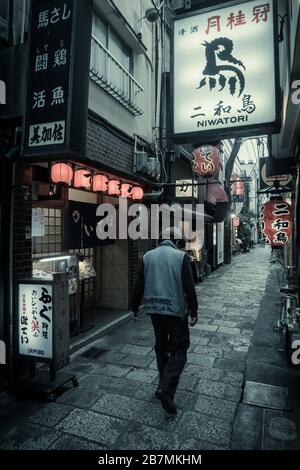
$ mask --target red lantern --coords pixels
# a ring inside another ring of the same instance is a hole
[[[219,171],[221,163],[220,160],[220,153],[218,148],[214,146],[210,145],[204,145],[194,150],[193,155],[193,168],[195,173],[203,177],[211,177],[217,175]]]
[[[267,243],[273,246],[279,246],[286,245],[289,241],[292,235],[293,226],[291,205],[283,200],[271,200],[263,205],[261,211],[262,227],[262,231],[265,237],[266,237]]]
[[[240,223],[240,218],[238,217],[234,217],[233,220],[233,226],[235,227],[239,227]]]
[[[132,189],[131,195],[133,200],[141,200],[143,198],[144,194],[144,192],[142,188],[138,186],[134,187]]]
[[[110,180],[108,183],[108,194],[111,195],[116,195],[116,196],[120,195],[120,181],[118,180]]]
[[[78,170],[76,170],[74,174],[74,187],[77,188],[90,189],[91,185],[91,176],[88,170],[80,169]]]
[[[244,184],[241,180],[240,176],[234,176],[235,183],[235,187],[234,192],[233,190],[234,195],[240,196],[244,195]]]
[[[122,183],[121,190],[121,195],[122,197],[126,197],[130,198],[131,196],[132,185],[125,183],[123,185]]]
[[[98,192],[106,192],[107,190],[108,179],[106,176],[99,174],[98,174],[93,177],[93,191]]]
[[[51,170],[51,180],[55,183],[62,183],[69,184],[71,181],[73,177],[73,171],[71,165],[64,163],[56,163],[52,165]]]

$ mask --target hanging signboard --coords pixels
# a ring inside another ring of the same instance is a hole
[[[198,197],[198,188],[197,184],[192,184],[194,183],[198,183],[194,180],[190,179],[184,179],[186,180],[180,179],[182,180],[176,180],[176,198],[187,198],[192,199],[190,198],[197,199]]]
[[[222,222],[217,224],[217,263],[218,265],[224,262],[224,222]]]
[[[177,16],[173,20],[172,55],[172,99],[173,139],[178,143],[203,141],[207,142],[227,138],[256,135],[279,131],[280,121],[278,58],[277,11],[276,0],[262,2],[258,0],[250,0],[221,7],[215,6],[185,15]]]
[[[244,184],[239,175],[233,175],[232,178],[232,201],[236,203],[243,203],[245,199],[244,192]]]
[[[277,182],[278,188],[282,187],[288,191],[293,189],[293,179],[291,174],[285,174],[273,176],[268,176],[267,165],[267,161],[269,157],[259,157],[260,179],[260,191],[265,191],[275,189],[275,182]]]
[[[89,64],[92,15],[92,9],[90,0],[83,2],[79,0],[34,0],[32,3],[29,33],[28,80],[24,128],[23,155],[33,157],[44,157],[48,159],[59,155],[61,160],[63,154],[80,157],[84,156],[88,106]]]

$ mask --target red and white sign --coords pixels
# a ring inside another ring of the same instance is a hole
[[[262,232],[266,238],[266,242],[274,246],[281,246],[286,245],[290,241],[292,234],[293,227],[292,214],[292,209],[290,204],[283,200],[271,200],[263,205],[261,210]]]

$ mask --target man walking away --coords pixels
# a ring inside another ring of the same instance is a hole
[[[173,400],[178,385],[179,379],[187,360],[187,351],[190,345],[188,319],[189,314],[191,318],[190,325],[194,326],[197,322],[197,313],[198,307],[197,298],[193,282],[192,272],[188,255],[181,250],[185,245],[185,241],[181,239],[175,239],[175,231],[173,227],[164,233],[160,245],[155,249],[148,252],[144,255],[143,262],[139,272],[131,307],[132,312],[136,318],[142,297],[144,294],[144,313],[150,314],[155,334],[155,348],[159,378],[159,385],[156,392],[157,398],[161,400],[163,408],[170,413],[176,414],[177,410]]]

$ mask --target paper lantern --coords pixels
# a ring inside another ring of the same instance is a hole
[[[51,180],[55,183],[62,183],[69,184],[71,181],[73,177],[73,171],[71,165],[64,163],[56,163],[52,165],[51,170]]]
[[[239,196],[245,195],[244,194],[244,184],[241,179],[240,176],[235,175],[234,178],[235,181],[234,186],[233,194]]]
[[[211,177],[217,175],[219,171],[221,163],[220,160],[220,152],[218,148],[214,146],[210,145],[204,145],[194,150],[193,155],[193,167],[194,173],[203,177]]]
[[[285,245],[290,241],[292,234],[293,226],[291,205],[283,200],[274,199],[268,202],[263,205],[261,210],[262,232],[266,239],[267,243],[273,246],[281,246]]]
[[[120,181],[118,180],[110,180],[108,183],[108,194],[111,195],[120,195]]]
[[[91,176],[89,171],[88,170],[80,169],[78,170],[76,170],[74,174],[74,187],[77,188],[90,189],[91,185]]]
[[[105,175],[97,174],[93,177],[93,191],[98,192],[105,192],[107,191],[108,179]]]
[[[125,183],[121,185],[121,196],[124,197],[129,197],[129,198],[131,197],[132,185]]]
[[[144,194],[144,192],[142,188],[138,186],[132,188],[131,196],[133,200],[141,200],[143,198]]]
[[[239,227],[240,223],[240,218],[238,217],[234,217],[233,220],[233,226],[235,227]]]

